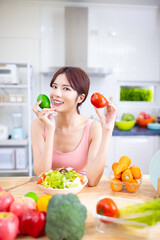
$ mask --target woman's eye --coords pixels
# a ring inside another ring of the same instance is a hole
[[[67,90],[71,90],[67,87],[65,87],[64,90],[69,91]]]
[[[52,85],[52,88],[55,88],[53,89],[57,88],[56,85]]]

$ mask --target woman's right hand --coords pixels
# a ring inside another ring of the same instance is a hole
[[[33,111],[41,122],[49,129],[50,128],[55,128],[55,121],[54,116],[58,113],[56,113],[55,109],[51,108],[44,108],[40,111],[37,109],[41,102],[41,100],[37,102],[36,103],[32,109]]]

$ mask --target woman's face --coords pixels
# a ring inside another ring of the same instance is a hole
[[[57,112],[66,111],[64,112],[70,111],[70,110],[75,108],[75,111],[80,98],[80,96],[78,96],[78,94],[71,86],[65,74],[59,74],[52,85],[50,93],[50,97],[52,105],[55,109]]]

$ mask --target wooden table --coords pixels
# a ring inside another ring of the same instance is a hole
[[[150,181],[149,176],[145,175],[144,177],[143,175],[143,182],[140,187],[137,193],[129,193],[123,192],[115,193],[111,191],[106,177],[103,177],[100,182],[96,187],[85,187],[79,194],[78,192],[78,196],[82,204],[84,204],[87,208],[87,214],[85,234],[82,240],[102,240],[106,239],[115,240],[123,240],[124,238],[108,235],[110,234],[104,234],[100,233],[95,229],[94,222],[94,218],[92,214],[92,210],[96,205],[97,199],[103,195],[116,196],[124,198],[128,198],[138,200],[148,200],[152,199],[156,197],[156,192],[153,187]],[[28,183],[25,185],[17,188],[10,191],[13,195],[15,199],[19,197],[21,197],[28,192],[32,191],[37,193],[38,197],[45,195],[47,195],[40,189],[39,189],[35,182],[31,182],[33,183]],[[28,180],[30,178],[28,177],[0,177],[0,186],[4,189],[8,187],[16,186],[16,185],[24,182]],[[160,230],[157,230],[157,231],[154,238],[155,240],[159,240],[160,238]],[[31,237],[27,236],[19,236],[15,239],[31,239]],[[45,236],[40,238],[38,239],[49,239]]]

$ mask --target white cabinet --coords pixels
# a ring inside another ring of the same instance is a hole
[[[106,162],[106,166],[104,174],[109,174],[111,171],[113,162],[118,162],[120,158],[120,157],[125,155],[131,158],[131,163],[139,166],[144,174],[148,174],[149,172],[149,165],[152,158],[155,153],[159,150],[160,150],[160,136],[113,136],[110,144],[107,158]]]
[[[18,84],[2,84],[1,82],[0,89],[0,109],[1,113],[0,118],[0,122],[2,121],[8,127],[9,131],[9,138],[4,140],[0,140],[0,155],[1,153],[1,149],[6,149],[6,154],[9,149],[14,148],[16,153],[17,149],[25,150],[26,154],[24,159],[23,157],[20,161],[24,164],[16,165],[18,160],[15,158],[15,167],[11,169],[5,169],[0,166],[0,174],[11,175],[27,175],[32,176],[32,159],[31,140],[30,136],[31,116],[31,99],[33,99],[33,66],[28,63],[0,63],[1,64],[15,64],[18,69],[20,80]],[[24,129],[25,133],[25,139],[21,138],[15,139],[11,139],[11,134],[13,127],[13,123],[11,117],[13,113],[17,113],[17,111],[22,114],[23,118],[22,128]],[[21,165],[24,166],[26,167],[21,167]],[[23,160],[26,162],[24,163]]]

